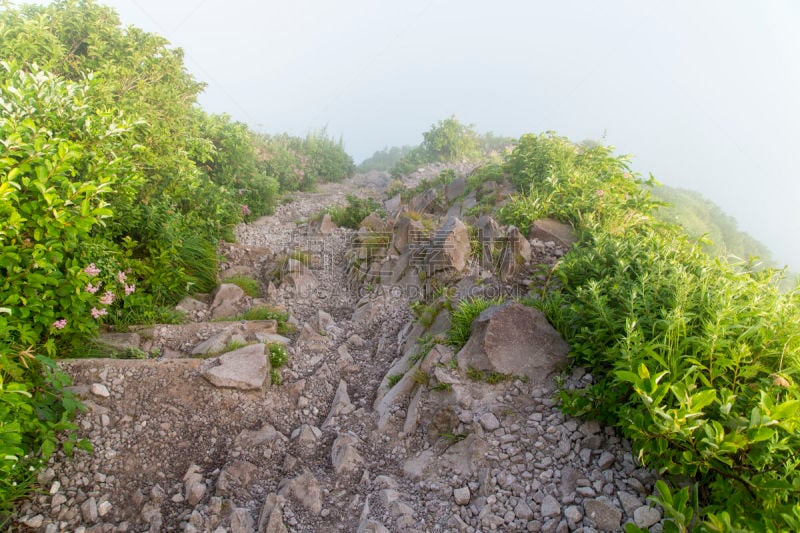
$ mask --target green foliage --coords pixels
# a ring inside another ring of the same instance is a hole
[[[260,285],[258,281],[249,276],[243,275],[239,275],[224,279],[223,282],[237,285],[240,288],[249,296],[253,298],[259,298],[261,295]]]
[[[71,456],[75,447],[91,452],[91,445],[85,440],[77,440],[76,427],[71,421],[76,413],[84,408],[65,387],[70,384],[69,378],[56,365],[54,361],[44,356],[35,354],[32,350],[16,351],[3,347],[0,351],[0,522],[10,510],[15,500],[24,496],[34,481],[36,470],[40,468],[59,447],[59,437],[64,451]]]
[[[289,356],[287,349],[282,343],[273,343],[268,345],[269,355],[269,360],[272,368],[277,369],[283,367],[288,362]]]
[[[404,373],[396,373],[388,376],[387,377],[387,383],[389,388],[393,387],[404,377]]]
[[[352,195],[347,195],[347,206],[327,208],[326,210],[330,215],[333,222],[339,226],[352,229],[359,229],[361,223],[369,214],[379,212],[381,208],[379,203],[375,200],[371,198],[362,199]]]
[[[668,482],[690,484],[674,493],[661,483],[657,501],[664,507],[671,531],[686,531],[694,519],[701,531],[749,530],[760,531],[792,530],[800,513],[800,477],[796,470],[800,445],[800,389],[794,382],[800,361],[800,292],[780,293],[775,274],[709,257],[677,227],[659,221],[652,216],[655,204],[637,179],[629,173],[625,158],[612,157],[610,147],[575,147],[562,138],[550,136],[523,136],[506,163],[511,180],[524,192],[511,202],[530,206],[529,220],[546,214],[573,223],[582,239],[555,267],[551,289],[538,304],[569,343],[573,360],[591,372],[595,380],[589,389],[562,393],[564,407],[569,413],[591,416],[618,428],[632,443],[641,462],[663,474]]]
[[[412,173],[425,164],[437,162],[458,162],[476,159],[482,155],[481,148],[481,141],[473,126],[461,124],[455,117],[451,116],[432,125],[430,129],[423,134],[423,142],[418,146],[413,148],[403,147],[404,153],[391,169],[391,175],[396,178]],[[485,145],[493,145],[495,138],[493,136],[485,138]],[[492,152],[495,147],[491,147]]]
[[[361,163],[357,167],[360,172],[379,171],[389,171],[406,155],[414,148],[410,146],[396,147],[387,148],[377,151],[370,157],[366,159]]]
[[[451,116],[431,126],[431,129],[424,133],[422,147],[430,157],[432,161],[446,162],[461,161],[467,159],[476,159],[480,154],[480,147],[477,134],[472,126],[461,124],[455,117]]]
[[[317,183],[337,182],[352,176],[356,168],[351,157],[345,152],[342,140],[336,141],[329,137],[325,129],[310,133],[305,138],[293,137],[285,134],[274,136],[261,136],[258,140],[257,153],[265,174],[277,180],[282,191],[311,190]]]
[[[484,310],[502,303],[502,299],[498,298],[489,300],[481,297],[471,298],[460,301],[453,311],[451,317],[451,327],[447,334],[447,343],[453,347],[455,351],[460,350],[467,342],[472,332],[472,323]]]
[[[288,322],[289,316],[288,312],[282,311],[269,306],[258,306],[248,309],[243,313],[234,317],[222,320],[228,321],[255,320],[275,320],[277,323],[277,330],[279,334],[284,335],[290,334],[295,332],[295,327]]]
[[[655,211],[655,216],[664,221],[680,225],[691,238],[703,238],[701,245],[707,254],[724,257],[733,256],[742,260],[747,260],[751,257],[757,257],[767,264],[771,264],[769,248],[746,233],[739,230],[735,219],[723,212],[721,208],[695,191],[662,186],[652,190],[653,196],[666,204]]]

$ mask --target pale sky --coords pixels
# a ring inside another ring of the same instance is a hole
[[[239,0],[108,0],[124,22],[158,33],[185,50],[187,69],[209,86],[199,101],[210,112],[225,112],[261,131],[300,134],[326,125],[329,133],[341,137],[357,162],[386,146],[420,143],[422,131],[451,114],[483,131],[512,136],[551,129],[576,141],[603,136],[622,153],[633,153],[635,169],[668,185],[698,190],[738,220],[740,227],[771,247],[776,260],[800,271],[800,188],[796,163],[800,137],[800,3],[793,1],[597,1],[357,0],[246,1]]]

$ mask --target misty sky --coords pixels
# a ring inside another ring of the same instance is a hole
[[[800,136],[800,2],[786,1],[548,1],[407,0],[399,1],[353,0],[251,1],[235,0],[108,0],[125,22],[159,33],[185,50],[187,68],[209,86],[199,101],[210,112],[225,112],[261,131],[300,134],[326,125],[329,133],[342,136],[357,162],[386,146],[418,143],[432,123],[451,114],[481,130],[507,135],[553,130],[576,141],[602,138],[623,153],[635,154],[635,169],[668,185],[698,190],[736,218],[741,228],[770,246],[777,261],[800,271],[800,221],[798,168],[794,167]]]

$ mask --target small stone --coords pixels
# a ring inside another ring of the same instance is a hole
[[[469,504],[471,496],[469,487],[462,487],[454,490],[453,493],[456,504],[464,506]]]
[[[519,518],[524,520],[528,520],[532,519],[534,515],[533,511],[528,504],[521,499],[514,509],[514,514]]]
[[[614,455],[607,451],[604,451],[601,455],[598,461],[598,466],[604,470],[608,468],[615,463],[616,459]]]
[[[106,398],[110,397],[110,392],[106,386],[100,383],[94,383],[91,385],[90,392],[95,395]]]
[[[28,518],[23,521],[23,524],[31,528],[36,529],[40,528],[42,526],[44,519],[44,515],[39,514],[32,517]]]
[[[583,503],[585,516],[597,529],[611,531],[616,531],[620,529],[620,524],[622,516],[621,511],[608,502],[603,500],[588,500]]]
[[[60,490],[61,486],[61,485],[60,481],[56,480],[57,481],[54,481],[49,491],[50,495],[54,495]]]
[[[549,517],[559,516],[561,511],[560,505],[556,499],[551,495],[546,495],[542,501],[541,510],[542,516],[546,518]]]
[[[103,517],[107,515],[109,511],[113,508],[113,506],[110,502],[106,500],[107,501],[102,501],[98,506],[98,512],[99,516]]]
[[[568,507],[564,511],[564,515],[570,524],[576,524],[582,520],[583,514],[581,510],[578,506],[573,505]]]
[[[486,431],[493,431],[499,428],[500,424],[498,420],[494,414],[490,412],[486,412],[480,416],[480,422],[483,427]]]
[[[85,522],[93,523],[97,521],[98,517],[98,510],[96,501],[94,497],[89,497],[81,506],[81,513],[83,518]]]
[[[641,506],[634,511],[634,521],[639,528],[648,528],[661,520],[661,512],[656,508],[648,506]]]

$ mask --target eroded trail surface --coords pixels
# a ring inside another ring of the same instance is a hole
[[[620,531],[627,520],[660,532],[662,512],[645,504],[654,482],[653,474],[636,466],[626,443],[595,423],[566,418],[557,407],[553,378],[520,379],[523,372],[494,373],[503,379],[469,379],[470,368],[439,340],[449,325],[449,311],[443,308],[420,324],[408,304],[436,289],[414,264],[415,249],[400,233],[418,221],[389,201],[385,220],[368,222],[359,232],[308,220],[326,206],[345,204],[345,194],[381,196],[388,178],[362,175],[344,183],[327,185],[314,193],[299,193],[273,215],[237,228],[237,245],[226,245],[221,278],[247,273],[261,281],[264,299],[253,299],[223,285],[216,294],[183,301],[191,324],[143,328],[133,333],[106,336],[108,342],[162,355],[148,360],[82,360],[63,362],[90,411],[78,419],[81,435],[93,441],[94,454],[78,452],[72,461],[57,455],[39,478],[42,492],[20,506],[15,528],[21,531],[208,531],[212,532],[441,531]],[[524,261],[500,278],[484,265],[464,266],[445,283],[452,296],[518,289],[535,265],[551,263],[565,252],[560,242],[525,238]],[[504,339],[524,345],[529,334],[516,320],[533,310],[513,305],[487,318],[483,349],[489,354]],[[265,303],[288,312],[295,331],[278,330],[272,321],[213,321]],[[431,220],[455,237],[471,197],[455,196]],[[279,385],[271,384],[264,344],[285,343],[290,356]],[[593,379],[579,369],[565,378],[564,387],[581,387]],[[370,256],[370,244],[388,245],[389,251]],[[424,199],[413,198],[415,212],[425,212]]]

